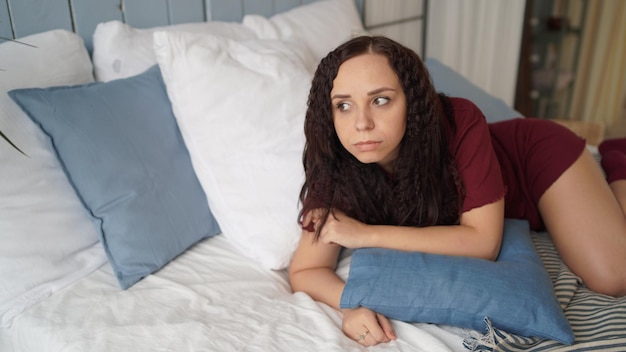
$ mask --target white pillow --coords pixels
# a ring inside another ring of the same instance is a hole
[[[155,50],[176,118],[191,156],[194,169],[207,196],[211,208],[223,233],[244,255],[257,261],[265,268],[281,269],[287,266],[299,239],[300,228],[297,222],[299,193],[304,177],[301,158],[304,145],[303,128],[307,97],[312,77],[296,48],[284,42],[269,40],[234,41],[221,37],[189,33],[157,32],[154,37]]]
[[[155,31],[166,30],[214,34],[227,37],[236,40],[256,39],[256,35],[251,30],[239,23],[233,22],[220,22],[192,23],[142,29],[137,29],[119,21],[109,21],[97,25],[93,37],[93,62],[96,81],[109,81],[114,79],[125,78],[136,75],[156,64],[152,43],[152,36]]]
[[[0,326],[8,326],[13,318],[27,307],[41,300],[67,284],[91,272],[106,262],[106,256],[98,240],[97,232],[87,212],[66,177],[47,137],[7,95],[7,91],[19,88],[81,84],[93,81],[92,66],[81,38],[69,31],[56,30],[20,38],[34,47],[8,42],[0,44],[0,67],[6,71],[0,72],[0,130],[29,156],[22,155],[0,138]]]
[[[363,25],[356,7],[354,0],[322,0],[294,8],[285,12],[274,15],[269,20],[259,15],[246,15],[242,21],[244,25],[254,31],[259,38],[266,39],[280,39],[304,43],[314,54],[317,62],[338,46],[352,37],[353,33],[363,33]]]

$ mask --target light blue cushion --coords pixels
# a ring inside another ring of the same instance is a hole
[[[83,202],[94,218],[94,223],[100,230],[100,235],[111,265],[122,288],[126,289],[147,275],[153,273],[199,240],[219,233],[219,228],[209,208],[207,200],[192,167],[191,161],[175,120],[158,65],[137,76],[105,83],[95,83],[79,86],[12,90],[9,96],[49,135],[66,174]]]
[[[488,93],[448,66],[433,58],[426,58],[425,64],[430,74],[437,91],[444,93],[449,96],[466,98],[478,106],[485,116],[488,122],[495,122],[523,116],[518,112],[509,106],[502,100]]]
[[[546,338],[570,344],[574,341],[573,333],[554,293],[551,280],[533,245],[527,221],[506,219],[502,246],[498,259],[494,262],[481,259],[396,251],[376,248],[366,248],[355,250],[352,256],[349,276],[341,298],[340,308],[367,307],[390,318],[411,322],[423,322],[450,325],[484,331],[486,327],[485,319],[489,319],[494,328],[522,336]]]

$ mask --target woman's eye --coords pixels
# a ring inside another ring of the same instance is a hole
[[[386,104],[391,100],[387,97],[376,97],[373,102],[375,106],[376,105],[381,106]]]
[[[340,111],[345,111],[349,109],[350,105],[350,104],[343,102],[338,104],[337,103],[336,108]]]

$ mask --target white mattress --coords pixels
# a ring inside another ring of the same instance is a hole
[[[266,270],[238,254],[222,235],[200,243],[155,274],[148,277],[126,291],[120,290],[108,264],[20,314],[9,328],[0,330],[0,351],[235,351],[358,351],[362,350],[409,351],[464,351],[463,338],[476,332],[451,327],[393,321],[398,337],[396,341],[366,349],[342,334],[340,313],[325,305],[314,301],[304,293],[291,294],[286,272]],[[349,255],[341,261],[338,273],[345,278],[349,267]]]

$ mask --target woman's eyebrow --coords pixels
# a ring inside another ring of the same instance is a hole
[[[383,87],[376,89],[367,93],[368,96],[379,94],[382,92],[387,91],[395,91],[395,89],[387,87]],[[344,99],[349,98],[352,96],[348,94],[336,94],[331,96],[331,100],[338,99]]]
[[[331,100],[338,99],[343,99],[350,98],[351,96],[347,94],[336,94],[332,96],[331,95]]]
[[[377,89],[376,89],[372,91],[368,92],[368,96],[370,96],[378,94],[385,91],[395,91],[395,89],[387,87],[382,87]]]

